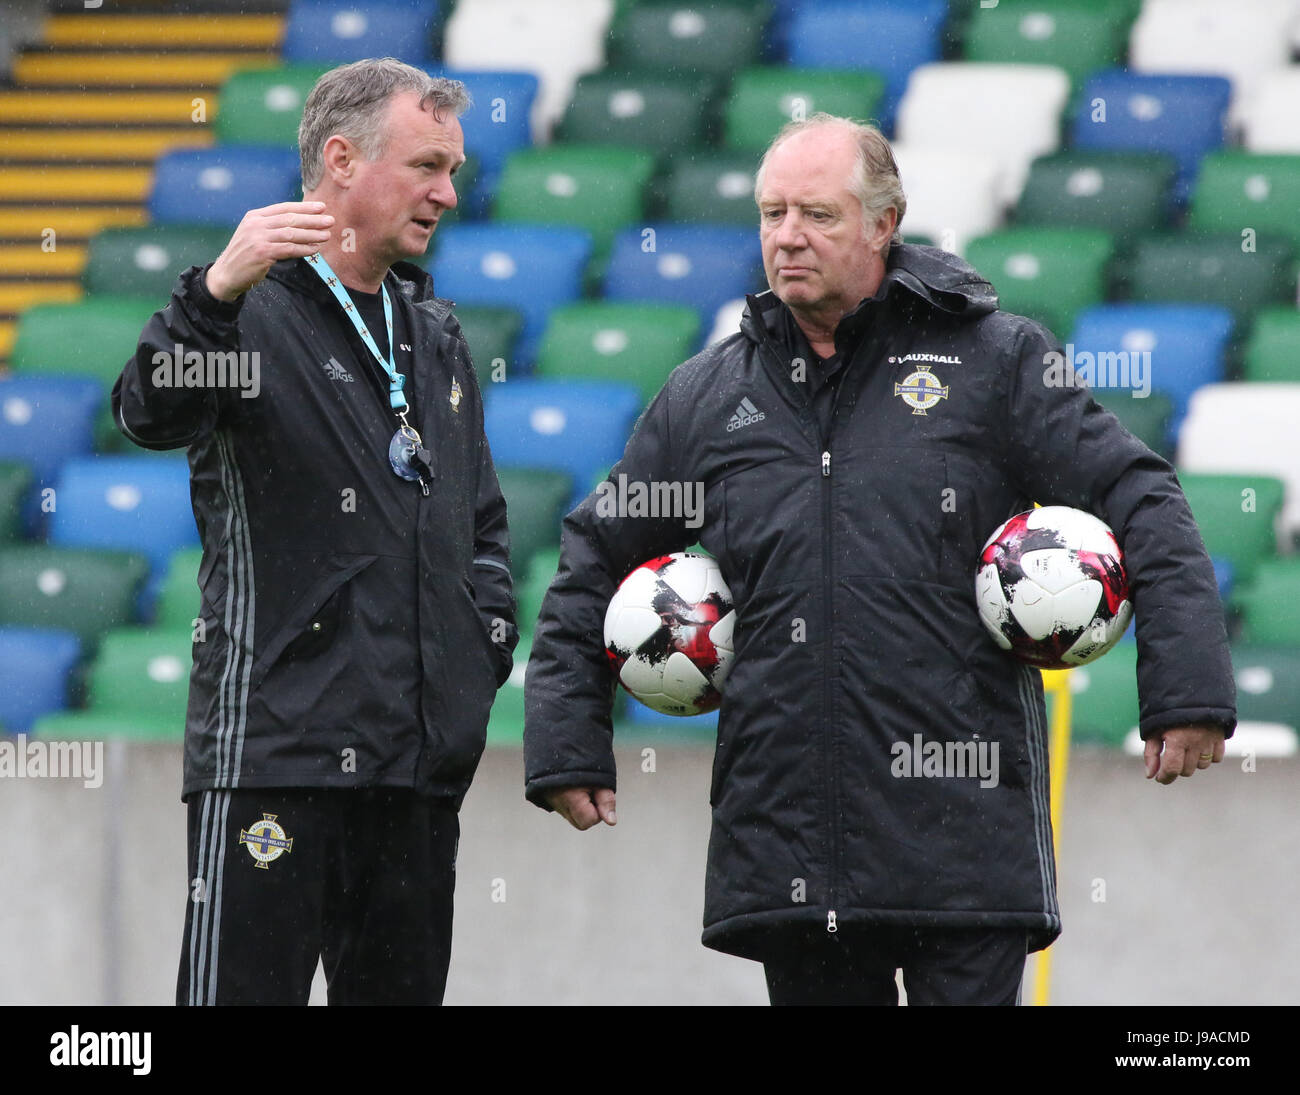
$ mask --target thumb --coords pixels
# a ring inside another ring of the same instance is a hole
[[[615,792],[607,788],[602,788],[595,791],[593,798],[599,817],[608,824],[612,826],[616,824],[615,802]]]
[[[1162,736],[1158,734],[1146,740],[1144,751],[1144,759],[1146,778],[1150,779],[1154,777],[1159,769],[1163,740]]]

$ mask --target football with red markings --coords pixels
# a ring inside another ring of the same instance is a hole
[[[731,595],[715,560],[703,554],[679,552],[649,560],[626,577],[611,600],[605,617],[604,638],[607,655],[620,683],[631,695],[656,711],[673,716],[688,716],[708,712],[720,706],[722,688],[732,663],[735,614]]]
[[[1121,638],[1132,616],[1129,586],[1123,555],[1111,528],[1093,515],[1071,507],[1046,506],[1015,515],[997,529],[983,548],[976,574],[975,591],[980,618],[996,643],[1022,660],[1039,668],[1060,669],[1086,664],[1102,656]]]

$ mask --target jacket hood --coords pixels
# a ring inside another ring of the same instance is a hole
[[[998,310],[998,299],[994,287],[972,267],[958,256],[936,247],[903,243],[893,245],[890,249],[885,276],[873,300],[884,300],[897,286],[905,289],[932,307],[953,314],[960,314],[973,319]],[[778,299],[770,289],[747,298],[748,307],[740,329],[753,340],[758,338],[758,330],[752,325],[751,316],[762,314],[765,326],[771,331]]]

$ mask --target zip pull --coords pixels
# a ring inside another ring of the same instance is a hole
[[[832,934],[838,931],[836,920],[837,916],[836,911],[830,910],[828,913],[827,926],[826,931]]]
[[[823,477],[830,477],[831,455],[828,449],[822,453],[821,458],[822,473]]]
[[[430,494],[429,487],[423,476],[420,476],[419,481],[423,494],[427,498]]]

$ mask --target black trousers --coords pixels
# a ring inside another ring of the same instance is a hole
[[[323,960],[330,1004],[441,1004],[450,957],[458,816],[451,803],[400,789],[280,789],[206,791],[188,799],[189,891],[177,991],[177,1004],[306,1004],[318,960]]]
[[[894,927],[853,928],[851,939],[845,929],[816,938],[802,937],[763,962],[772,1005],[898,1005],[896,971],[901,968],[909,1005],[1018,1005],[1027,950],[1027,938],[1024,929],[957,929]]]

